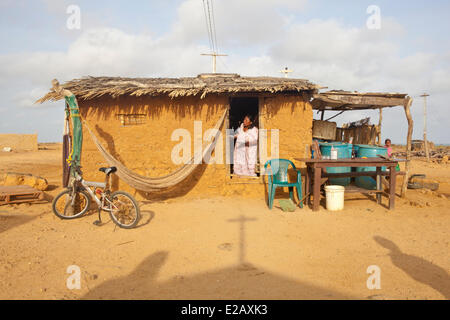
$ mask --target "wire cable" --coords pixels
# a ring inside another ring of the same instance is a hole
[[[213,38],[215,46],[215,52],[218,52],[218,48],[216,32],[215,20],[214,13],[213,0],[211,0],[211,6],[212,16],[213,34]]]
[[[213,52],[217,52],[215,44],[214,39],[215,36],[213,32],[214,32],[212,25],[212,21],[211,14],[210,4],[209,0],[206,0],[207,7],[208,11],[208,22],[209,30],[211,37],[212,42]]]
[[[211,31],[209,27],[208,18],[207,9],[206,9],[207,7],[205,3],[205,0],[203,0],[203,6],[205,18],[206,25],[208,36],[210,50],[213,51],[213,45]]]

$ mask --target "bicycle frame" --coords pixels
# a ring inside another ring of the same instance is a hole
[[[117,210],[117,208],[107,197],[106,193],[110,190],[109,189],[108,177],[106,177],[106,182],[102,183],[103,182],[98,182],[88,181],[84,180],[81,175],[78,174],[78,172],[75,172],[75,178],[72,183],[72,188],[74,188],[75,181],[79,182],[97,204],[99,208],[105,211],[112,211],[112,209],[107,208],[105,205],[105,200],[110,204],[116,207]],[[104,190],[104,191],[100,200],[96,194],[92,191],[91,187],[96,188],[100,188]],[[74,201],[74,198],[71,200]]]
[[[67,188],[59,193],[53,200],[52,205],[52,209],[56,216],[62,219],[74,219],[80,217],[94,208],[90,205],[95,202],[98,212],[98,219],[92,223],[97,226],[103,225],[101,217],[102,210],[108,212],[112,222],[116,225],[122,228],[129,229],[134,228],[138,223],[141,217],[139,204],[132,195],[124,191],[119,190],[111,191],[111,175],[118,171],[115,166],[98,168],[105,174],[104,182],[87,181],[83,179],[83,173],[80,166],[73,163],[70,167],[70,180]]]

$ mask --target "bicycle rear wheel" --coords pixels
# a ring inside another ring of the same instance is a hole
[[[123,191],[117,191],[111,194],[109,207],[112,211],[109,211],[111,218],[118,226],[122,228],[129,229],[135,227],[138,222],[140,218],[140,209],[135,199],[129,194]]]
[[[74,219],[79,217],[86,213],[90,206],[91,201],[89,194],[83,190],[75,192],[75,199],[73,207],[72,204],[72,189],[67,189],[62,192],[55,197],[52,204],[52,207],[54,214],[63,219]]]

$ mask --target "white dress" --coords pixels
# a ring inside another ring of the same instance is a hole
[[[235,135],[237,135],[233,158],[234,167],[234,174],[248,176],[256,176],[255,169],[257,161],[258,130],[258,128],[254,127],[244,132],[242,123],[241,126],[235,131]],[[245,141],[249,141],[249,147],[245,146]]]

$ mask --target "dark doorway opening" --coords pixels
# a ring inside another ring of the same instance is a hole
[[[239,97],[235,98],[230,98],[229,121],[229,129],[237,130],[243,122],[245,116],[249,115],[254,125],[259,129],[259,99],[256,97]],[[256,173],[259,177],[259,152],[258,150],[257,158]],[[233,174],[233,164],[230,164],[230,173]],[[233,159],[233,150],[231,150],[231,159]]]
[[[244,98],[231,98],[230,102],[229,123],[230,129],[236,130],[240,125],[243,121],[244,117],[248,114],[252,117],[252,121],[255,126],[259,128],[258,120],[260,115],[258,114],[259,108],[258,98],[252,97],[246,97]]]

